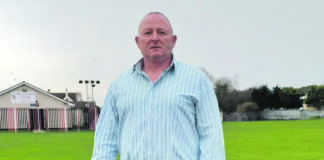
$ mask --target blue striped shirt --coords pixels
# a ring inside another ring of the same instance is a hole
[[[142,70],[142,66],[143,60],[140,60],[132,69],[122,74],[112,83],[108,92],[101,112],[96,130],[92,160],[115,160],[119,151],[121,160],[225,160],[225,155],[223,134],[218,105],[214,91],[209,79],[202,71],[182,63],[173,60],[169,68],[163,71],[158,80],[154,84]]]

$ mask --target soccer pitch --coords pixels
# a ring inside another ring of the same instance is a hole
[[[223,125],[227,160],[324,160],[324,119],[319,120],[304,120],[282,121],[264,121],[242,122],[224,122]]]
[[[320,120],[307,120],[285,121],[265,121],[243,122],[223,122],[225,141],[226,154],[227,160],[324,160],[324,119]],[[94,131],[82,131],[80,132],[52,132],[48,133],[10,132],[0,132],[0,160],[36,160],[40,159],[53,160],[87,160],[91,159]]]
[[[19,132],[16,133],[12,132],[0,132],[0,159],[3,160],[75,160],[88,160],[91,158],[93,143],[93,139],[94,131],[83,131],[81,132],[51,132],[47,133]]]

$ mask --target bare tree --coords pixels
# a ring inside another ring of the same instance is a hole
[[[235,110],[233,106],[233,100],[235,100],[235,90],[233,86],[232,80],[231,80],[227,78],[220,78],[222,79],[217,79],[214,85],[215,94],[216,94],[219,105],[220,110],[224,111],[225,113],[229,113],[235,111]]]
[[[201,67],[200,70],[204,72],[210,80],[210,81],[214,83],[215,79],[210,72],[208,72],[205,68]]]

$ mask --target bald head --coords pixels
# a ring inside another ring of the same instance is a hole
[[[139,25],[138,29],[138,33],[139,33],[143,22],[148,16],[153,15],[159,15],[163,17],[167,22],[171,30],[171,31],[173,35],[173,29],[171,24],[169,20],[163,13],[159,12],[150,12],[144,16]]]

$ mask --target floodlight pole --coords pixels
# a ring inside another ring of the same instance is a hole
[[[88,89],[88,85],[89,81],[87,80],[85,80],[86,87],[87,101],[89,101]]]
[[[84,81],[86,85],[87,101],[88,107],[92,107],[90,105],[88,91],[88,83],[91,83],[91,96],[92,104],[94,108],[94,113],[95,111],[94,118],[95,127],[96,129],[97,119],[96,106],[93,93],[94,93],[93,91],[95,86],[101,83],[100,82],[99,80],[94,81],[94,80],[86,80]],[[83,82],[83,80],[79,80],[79,83],[82,84]]]

